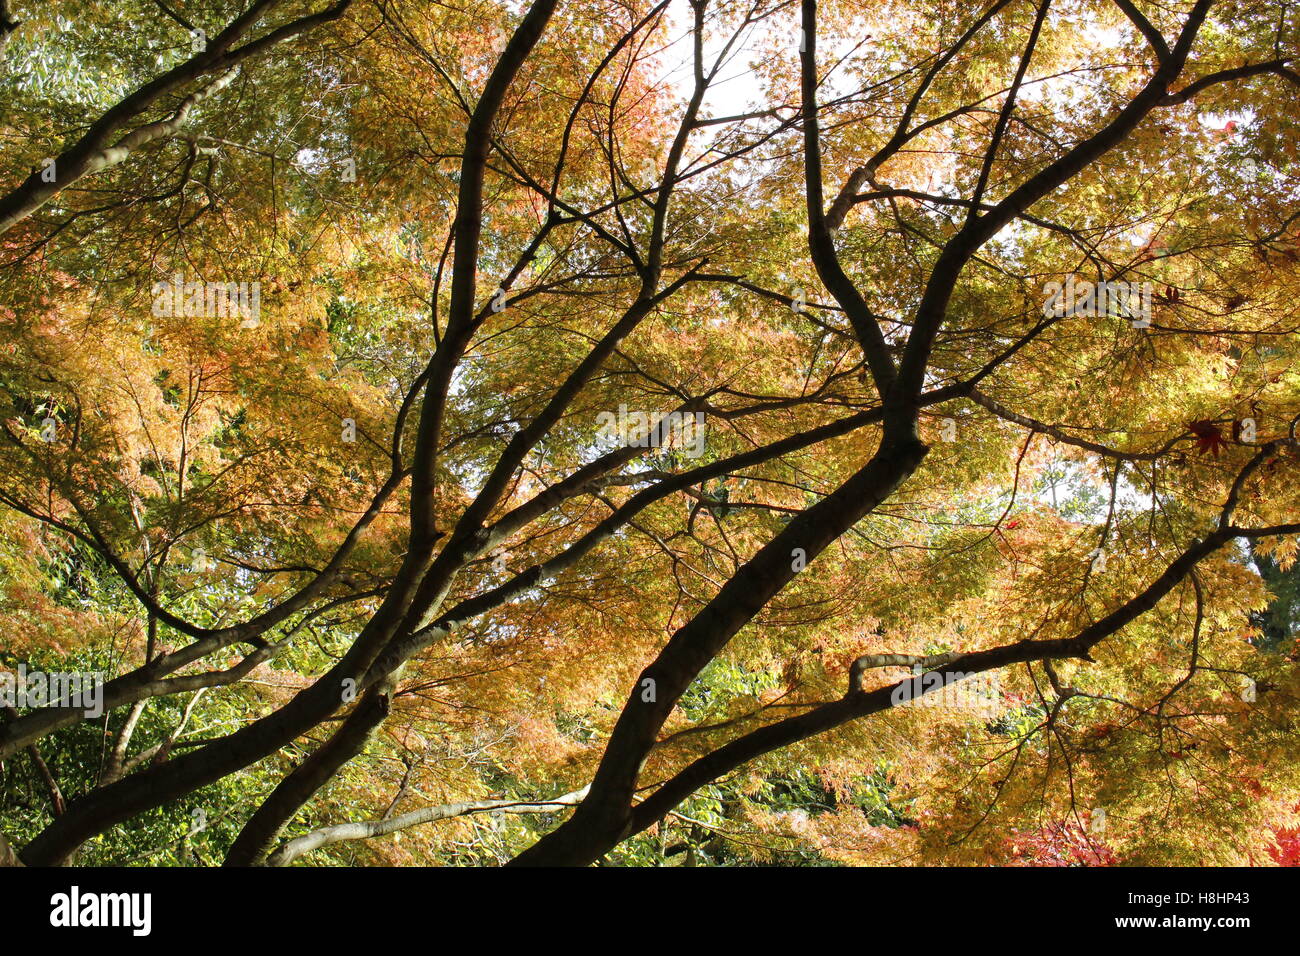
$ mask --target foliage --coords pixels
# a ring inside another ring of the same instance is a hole
[[[1300,526],[1300,312],[1298,11],[1280,0],[1007,2],[572,2],[18,0],[0,41],[0,663],[7,670],[104,673],[111,706],[97,719],[20,706],[0,718],[0,829],[30,862],[386,864],[831,865],[1223,865],[1297,860]],[[1053,311],[1050,289],[1087,282],[1147,287],[1147,319],[1101,296],[1085,309]],[[382,830],[276,859],[303,837],[344,822]],[[674,412],[681,427],[647,437],[600,422]],[[383,825],[428,807],[446,813],[386,831]]]

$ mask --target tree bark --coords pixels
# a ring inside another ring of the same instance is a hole
[[[364,749],[373,734],[389,713],[394,682],[390,680],[366,694],[348,717],[329,739],[292,772],[286,776],[247,822],[230,848],[224,861],[225,866],[248,866],[262,863],[282,830],[302,806],[332,778],[339,769]]]

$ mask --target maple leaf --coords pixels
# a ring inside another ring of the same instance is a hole
[[[1196,439],[1195,448],[1199,454],[1209,453],[1217,459],[1220,449],[1227,445],[1221,429],[1215,422],[1208,420],[1198,420],[1190,423],[1188,427]]]

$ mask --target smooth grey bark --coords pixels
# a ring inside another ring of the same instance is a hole
[[[267,866],[285,866],[307,853],[324,846],[339,842],[374,838],[426,823],[481,813],[505,813],[520,814],[553,812],[558,809],[575,805],[586,795],[588,788],[584,788],[547,800],[536,801],[497,799],[460,802],[428,807],[385,819],[339,824],[318,829],[288,841],[267,859]]]

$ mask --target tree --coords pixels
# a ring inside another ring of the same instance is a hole
[[[927,4],[535,2],[455,10],[422,1],[93,4],[69,22],[58,4],[18,5],[3,56],[14,80],[4,122],[0,499],[15,545],[3,554],[13,661],[103,666],[103,756],[28,778],[31,793],[67,791],[8,835],[28,865],[68,862],[96,836],[216,805],[228,831],[188,828],[229,864],[275,863],[437,821],[494,827],[489,858],[528,864],[590,864],[612,853],[710,860],[735,824],[830,861],[1011,859],[1020,833],[1069,861],[1225,862],[1263,856],[1275,829],[1295,822],[1294,664],[1284,643],[1253,641],[1271,598],[1260,570],[1290,568],[1298,541],[1295,268],[1296,13],[1278,2],[1189,2],[1164,10],[1123,0]],[[83,708],[44,705],[0,724],[0,756],[93,753]]]

